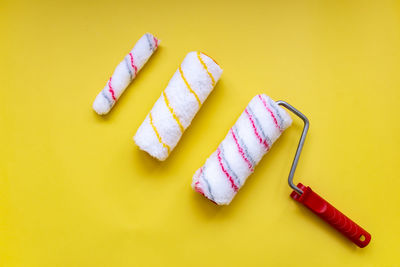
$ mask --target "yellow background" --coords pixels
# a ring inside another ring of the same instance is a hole
[[[399,150],[400,80],[400,4],[396,1],[149,1],[10,1],[0,1],[0,146],[0,264],[6,266],[336,266],[399,266],[400,208]],[[261,92],[293,104],[309,117],[311,126],[295,179],[308,185],[372,234],[372,242],[364,249],[359,249],[289,197],[290,190],[286,181],[302,126],[298,118],[264,159],[230,206],[217,207],[190,189],[192,176],[214,150],[253,96]],[[186,54],[198,49],[212,56],[224,69],[221,79],[170,157],[164,163],[154,160],[135,146],[132,137]],[[108,116],[100,117],[90,107],[117,65],[147,30],[161,39],[161,46],[128,89]]]

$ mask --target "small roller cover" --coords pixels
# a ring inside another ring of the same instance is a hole
[[[139,40],[129,54],[127,54],[122,62],[118,65],[102,91],[98,94],[93,104],[93,108],[100,116],[108,113],[128,86],[133,80],[158,47],[160,41],[150,33],[145,33]]]

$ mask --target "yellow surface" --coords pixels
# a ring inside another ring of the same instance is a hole
[[[10,1],[0,2],[0,100],[0,153],[0,264],[6,266],[322,266],[399,266],[400,204],[399,154],[400,46],[400,3],[393,1],[184,1],[180,2],[130,1]],[[230,206],[218,207],[192,191],[190,185],[193,173],[216,148],[251,98],[262,91],[275,99],[285,99],[309,116],[311,127],[295,179],[309,185],[346,214],[371,232],[373,239],[367,248],[359,249],[289,198],[290,191],[286,181],[301,129],[301,122],[297,119],[264,159]],[[200,49],[214,58],[225,69],[221,79],[168,160],[160,163],[139,151],[132,141],[132,137],[186,54]],[[103,87],[116,66],[139,38],[148,31],[161,38],[161,46],[108,116],[100,117],[90,108],[94,98]]]

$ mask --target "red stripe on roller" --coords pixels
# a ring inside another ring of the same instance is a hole
[[[197,192],[203,195],[204,197],[205,195],[203,191],[199,186],[199,185],[200,184],[198,180],[195,184],[194,188],[196,192]]]
[[[197,192],[203,195],[204,196],[205,196],[204,192],[199,186],[200,182],[198,181],[196,181],[195,184],[194,188],[196,192]],[[203,166],[200,170],[200,172],[198,176],[198,178],[200,178],[202,174],[203,170]]]
[[[110,77],[108,84],[109,88],[109,92],[110,92],[113,99],[115,101],[117,100],[115,96],[115,93],[111,85],[112,77]]]
[[[253,167],[251,163],[247,158],[245,155],[243,150],[239,144],[236,136],[233,130],[231,129],[230,129],[232,136],[237,146],[239,152],[242,157],[247,164],[249,169],[253,172]]]
[[[158,46],[158,39],[157,38],[153,36],[153,39],[155,43],[155,48],[159,47]]]
[[[238,188],[234,182],[233,178],[231,177],[224,167],[222,163],[221,154],[221,152],[219,148],[217,150],[217,156],[219,163],[220,166],[222,170],[227,177],[231,184],[231,186],[234,190],[236,193],[238,190]]]
[[[271,110],[267,107],[267,103],[266,103],[265,99],[263,99],[261,95],[258,95],[259,99],[260,99],[264,106],[270,114],[273,119],[275,125],[279,130],[279,131],[283,132],[282,131],[278,123],[276,118]]]
[[[262,139],[258,132],[251,114],[246,110],[248,109],[245,109],[245,113],[246,113],[248,117],[250,122],[251,122],[254,132],[260,143],[264,145],[265,146],[267,150],[269,150],[269,146],[266,140],[262,140]]]
[[[135,77],[137,74],[137,67],[135,66],[133,57],[132,53],[129,53],[131,61],[131,65],[135,72]]]

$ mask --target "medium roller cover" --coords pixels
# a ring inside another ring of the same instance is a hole
[[[214,87],[222,74],[222,70],[214,60],[205,54],[198,52],[189,52],[169,82],[166,88],[162,93],[141,125],[134,136],[134,140],[140,148],[159,160],[165,160],[177,144],[185,130],[190,124],[195,115]]]
[[[270,149],[273,143],[278,139],[282,132],[291,125],[292,120],[288,113],[267,96],[263,94],[254,97],[220,144],[215,152],[208,158],[203,166],[197,170],[193,177],[192,188],[220,206],[229,204],[238,191],[244,184],[247,178],[254,170],[256,166],[262,158]]]
[[[156,50],[158,47],[160,41],[150,33],[145,33],[139,40],[129,54],[126,55],[123,61],[119,63],[114,72],[101,92],[97,96],[93,104],[93,108],[100,116],[108,113],[128,86],[135,78],[141,69]]]

